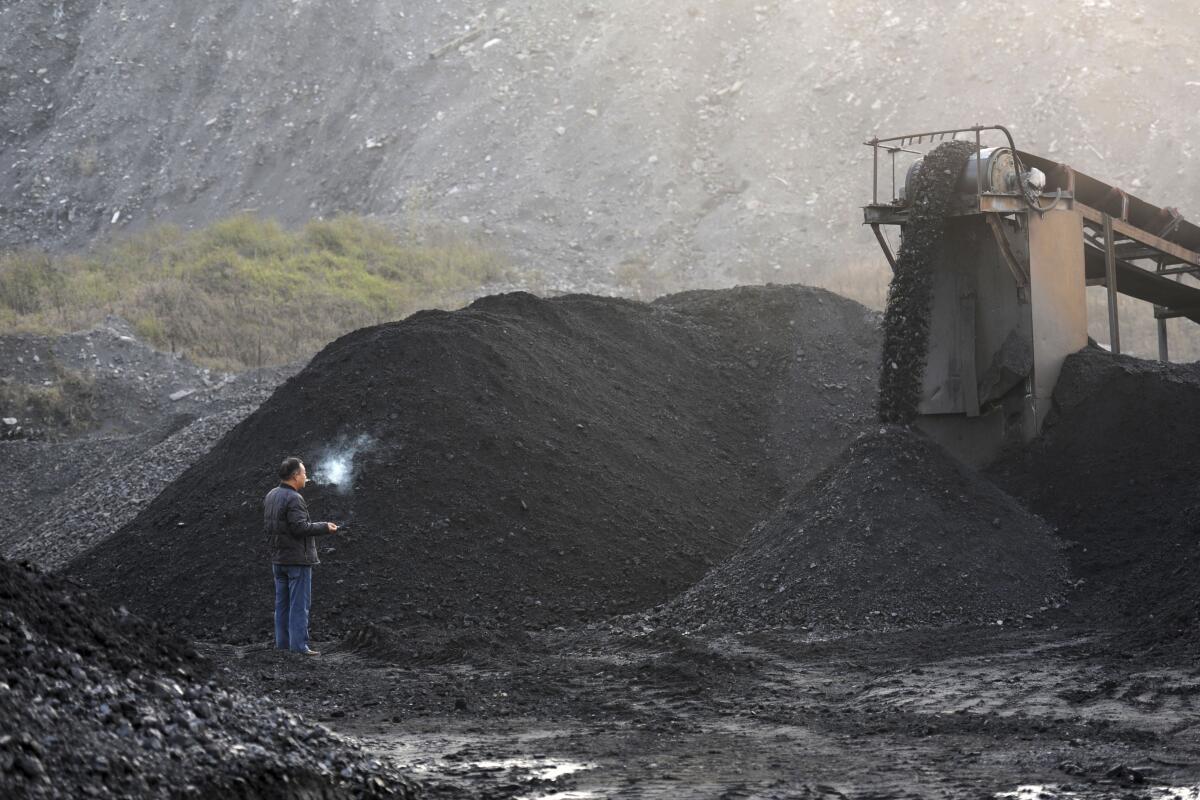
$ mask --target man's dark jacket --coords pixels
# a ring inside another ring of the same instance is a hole
[[[319,563],[315,537],[328,534],[327,523],[310,521],[307,505],[300,493],[290,486],[282,484],[269,491],[264,500],[264,531],[271,554],[272,563],[283,565],[314,565]]]

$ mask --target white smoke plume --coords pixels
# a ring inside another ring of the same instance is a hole
[[[356,456],[373,448],[377,441],[364,433],[351,440],[341,439],[323,451],[318,460],[314,476],[316,482],[335,486],[340,493],[347,493],[353,488]]]

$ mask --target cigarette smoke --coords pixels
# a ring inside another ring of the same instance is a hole
[[[341,439],[336,443],[324,450],[318,461],[314,477],[318,483],[334,485],[340,493],[346,493],[352,490],[355,470],[355,456],[369,450],[375,445],[375,439],[365,434],[361,434],[352,440]]]

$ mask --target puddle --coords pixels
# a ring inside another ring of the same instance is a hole
[[[510,734],[502,738],[456,734],[416,737],[381,742],[383,751],[395,759],[400,767],[417,777],[437,780],[462,781],[478,788],[481,783],[494,782],[512,788],[512,800],[596,800],[601,797],[592,792],[573,790],[569,786],[553,785],[564,778],[597,768],[595,764],[554,758],[544,754],[546,740],[560,736],[562,732],[541,730]],[[504,750],[538,754],[533,756],[506,757]]]
[[[500,761],[478,761],[466,766],[489,770],[522,771],[526,773],[531,780],[553,781],[564,776],[595,768],[592,764],[570,762],[538,761],[522,759],[509,759]]]
[[[1111,789],[1105,790],[1100,794],[1089,791],[1082,793],[1074,791],[1066,791],[1055,785],[1026,785],[1018,787],[1015,791],[1002,792],[995,795],[996,800],[1090,800],[1101,797],[1106,798],[1114,797]],[[1186,787],[1149,786],[1147,787],[1138,787],[1136,796],[1141,800],[1200,800],[1200,786]]]
[[[596,768],[594,764],[540,758],[536,759],[513,758],[509,759],[460,761],[450,757],[400,765],[419,778],[423,775],[443,779],[472,779],[472,785],[478,786],[478,782],[492,780],[510,786],[514,784],[528,786],[522,793],[513,795],[513,800],[589,800],[600,797],[591,792],[568,790],[548,785],[568,776]]]
[[[415,773],[432,773],[455,776],[506,773],[519,777],[528,782],[538,781],[553,782],[563,777],[596,768],[594,764],[546,759],[527,759],[519,758],[501,759],[459,760],[452,756],[401,762],[401,767]]]

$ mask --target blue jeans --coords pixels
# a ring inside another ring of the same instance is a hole
[[[312,571],[312,566],[272,564],[275,587],[275,639],[277,649],[305,652],[308,648],[308,632]]]

